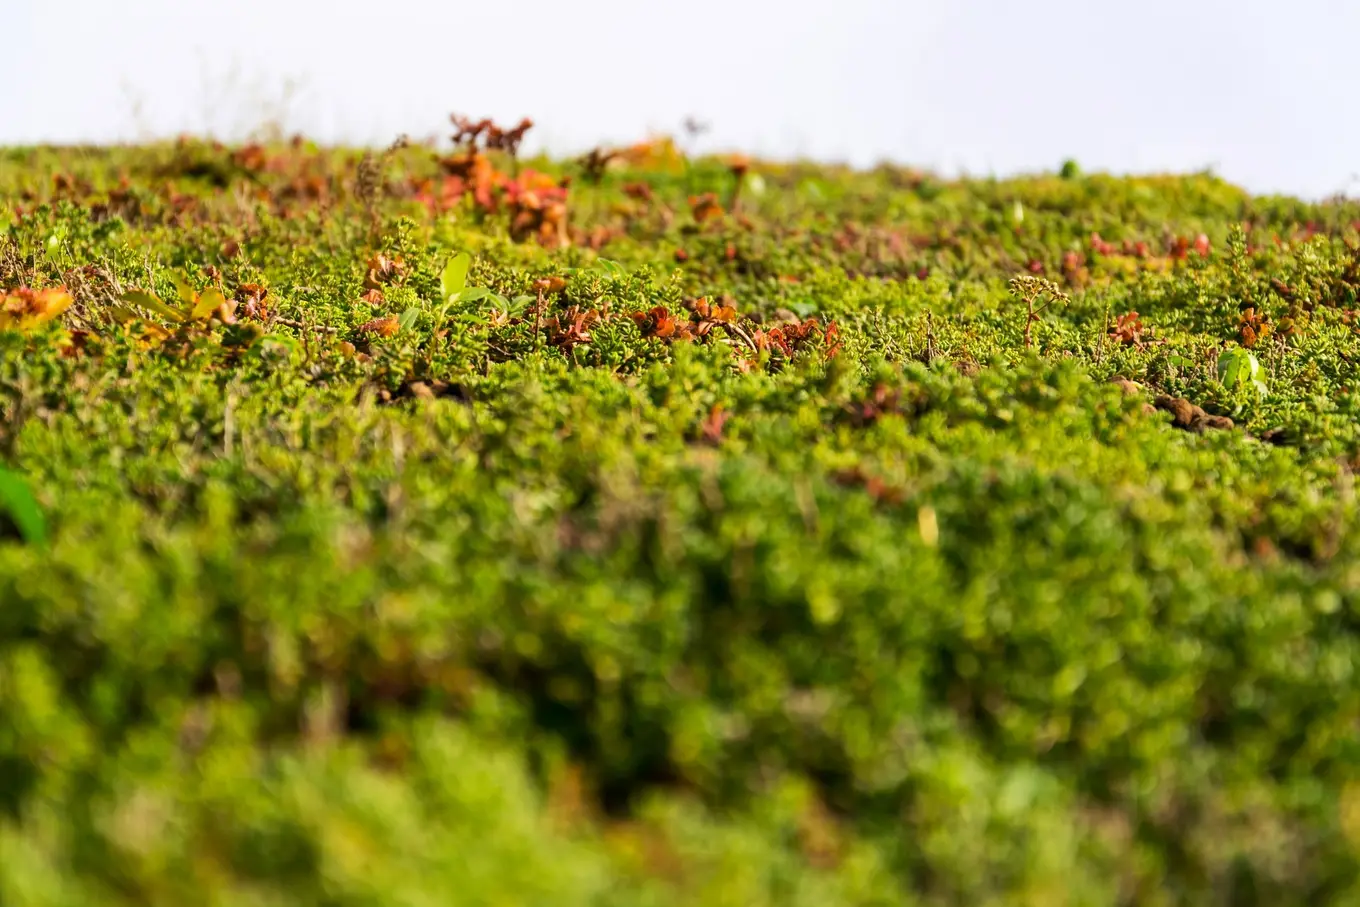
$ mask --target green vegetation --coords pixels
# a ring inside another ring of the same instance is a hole
[[[460,120],[453,153],[403,143],[370,155],[295,143],[231,148],[193,140],[139,148],[0,150],[0,905],[72,905],[1314,905],[1360,901],[1360,515],[1353,472],[1360,461],[1359,203],[1255,198],[1210,176],[1115,178],[1064,164],[1060,175],[956,182],[889,166],[870,171],[685,157],[664,139],[566,162],[522,159],[517,130]]]

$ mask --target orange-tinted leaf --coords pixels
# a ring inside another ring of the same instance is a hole
[[[55,319],[71,305],[73,300],[63,286],[44,290],[21,288],[0,297],[0,329],[26,329]]]
[[[722,216],[724,212],[722,207],[713,193],[706,193],[700,196],[692,196],[689,200],[692,214],[696,222],[701,224],[711,219]]]
[[[396,318],[378,318],[365,323],[358,328],[359,332],[385,337],[390,337],[398,332],[400,325]]]
[[[210,287],[200,293],[190,312],[191,320],[204,320],[226,305],[227,301],[224,295],[217,288]]]

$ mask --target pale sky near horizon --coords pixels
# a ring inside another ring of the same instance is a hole
[[[1341,192],[1360,196],[1360,75],[1352,49],[1360,28],[1360,0],[1141,0],[1123,5],[1070,0],[838,0],[834,3],[698,0],[666,4],[617,0],[388,0],[378,3],[349,0],[0,0],[9,77],[0,82],[0,144],[126,140],[191,131],[235,139],[268,115],[318,140],[385,144],[400,133],[447,135],[449,111],[509,120],[532,116],[538,146],[565,153],[677,129],[688,114],[712,124],[703,145],[782,158],[804,156],[866,165],[885,159],[954,173],[995,174],[1054,169],[1070,156],[1087,169],[1126,172],[1211,170],[1258,193],[1281,192],[1317,198]]]

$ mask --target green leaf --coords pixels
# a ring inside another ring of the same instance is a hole
[[[480,287],[466,289],[458,293],[455,301],[460,302],[469,302],[478,300],[495,295],[491,290],[487,288]]]
[[[1249,350],[1237,347],[1224,351],[1219,357],[1217,363],[1218,376],[1224,386],[1234,390],[1250,384],[1257,393],[1264,396],[1268,393],[1268,386],[1262,377],[1262,368],[1258,359]]]
[[[119,303],[113,303],[108,306],[107,310],[111,318],[117,323],[124,324],[137,320],[139,316],[130,308]]]
[[[213,287],[209,287],[200,294],[197,301],[189,311],[189,317],[193,320],[203,320],[211,316],[213,312],[226,303],[226,298],[220,291]]]
[[[185,320],[184,314],[168,306],[152,293],[139,290],[132,290],[123,294],[121,298],[123,302],[139,306],[161,316],[177,323]]]
[[[1233,387],[1242,379],[1245,362],[1245,351],[1239,348],[1232,348],[1221,353],[1217,361],[1217,371],[1220,381],[1226,386]]]
[[[414,306],[405,310],[398,318],[398,323],[401,330],[411,330],[419,319],[421,312],[419,308]]]
[[[529,305],[535,301],[536,297],[528,295],[520,295],[508,300],[503,298],[500,300],[503,309],[508,317],[519,316]]]
[[[443,299],[447,300],[464,291],[466,284],[466,280],[471,261],[470,255],[465,252],[451,257],[446,264],[441,275],[441,292]]]
[[[600,258],[597,263],[603,271],[608,275],[614,277],[625,277],[627,273],[626,269],[619,263],[608,259]]]
[[[172,272],[170,278],[176,289],[176,293],[180,302],[187,306],[191,306],[195,303],[196,295],[194,288],[185,275],[181,272]]]
[[[22,538],[30,544],[37,546],[45,546],[47,540],[46,523],[41,509],[22,476],[6,469],[0,467],[0,512],[7,513],[19,531]]]

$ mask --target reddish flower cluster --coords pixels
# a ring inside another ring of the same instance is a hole
[[[1273,326],[1270,322],[1268,315],[1258,313],[1255,307],[1248,307],[1240,314],[1238,326],[1242,346],[1249,348],[1254,347],[1273,332]]]
[[[724,211],[715,194],[710,192],[697,196],[692,196],[688,199],[694,221],[701,224],[722,216]]]
[[[599,322],[601,317],[598,310],[581,311],[578,306],[572,306],[563,313],[548,320],[545,325],[548,333],[548,344],[560,348],[568,355],[577,344],[587,344],[591,342],[590,327]]]
[[[1209,257],[1211,245],[1207,235],[1201,233],[1192,241],[1184,237],[1177,237],[1169,243],[1168,253],[1174,260],[1185,260],[1192,249],[1201,258]]]
[[[800,321],[791,322],[766,330],[757,328],[750,333],[758,351],[768,349],[777,350],[789,359],[805,348],[819,341],[826,345],[825,355],[829,358],[834,357],[840,349],[838,328],[833,321],[823,326],[817,318],[813,317]]]
[[[381,253],[377,253],[369,260],[366,271],[364,283],[365,289],[369,291],[378,291],[381,300],[381,288],[398,281],[404,276],[408,267],[400,255],[390,257]]]
[[[632,313],[632,317],[644,338],[653,338],[669,340],[680,339],[689,339],[693,335],[688,331],[688,323],[677,319],[663,306],[657,306],[646,312]]]
[[[547,175],[526,169],[518,179],[503,181],[501,186],[511,217],[510,232],[517,242],[533,236],[545,247],[568,243],[566,228],[568,180],[557,181]]]
[[[260,320],[267,320],[269,313],[265,300],[268,295],[268,290],[263,286],[252,283],[244,283],[237,288],[234,298],[245,317]]]
[[[1098,254],[1105,256],[1118,255],[1133,256],[1141,259],[1146,258],[1150,255],[1150,248],[1145,241],[1132,242],[1126,239],[1118,246],[1102,238],[1098,232],[1092,232],[1090,241],[1092,249]]]
[[[517,177],[512,177],[496,169],[486,154],[473,150],[464,154],[440,159],[445,175],[437,180],[425,180],[416,186],[415,198],[426,206],[432,214],[448,210],[470,195],[476,207],[487,214],[499,211],[503,202],[510,214],[512,235],[518,242],[533,237],[549,247],[569,242],[566,228],[569,179],[556,179],[528,168]]]
[[[632,317],[638,325],[643,337],[674,340],[704,339],[716,325],[736,326],[738,316],[735,307],[728,298],[718,303],[712,303],[705,297],[686,302],[686,307],[690,313],[689,319],[676,318],[663,306],[657,306],[647,312],[633,313]]]
[[[500,127],[488,118],[476,121],[453,113],[450,118],[457,131],[452,137],[455,145],[466,146],[471,149],[480,144],[483,148],[504,151],[513,156],[517,154],[519,147],[528,131],[533,125],[532,120],[524,117],[516,127],[508,129]]]
[[[1117,316],[1115,325],[1110,332],[1110,338],[1124,345],[1142,347],[1143,326],[1138,312],[1132,311],[1123,315]]]
[[[533,126],[532,121],[524,119],[514,128],[504,129],[488,119],[477,121],[455,115],[451,118],[457,128],[452,140],[461,148],[458,153],[438,159],[444,174],[438,179],[422,180],[414,186],[414,198],[426,206],[433,215],[457,206],[465,196],[471,196],[476,207],[484,213],[495,213],[504,204],[509,213],[511,234],[518,242],[532,237],[549,246],[568,244],[570,239],[567,229],[567,204],[569,177],[558,180],[530,169],[512,176],[496,169],[487,151],[507,152],[513,160],[527,131]]]

